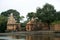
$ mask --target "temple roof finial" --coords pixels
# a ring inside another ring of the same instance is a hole
[[[9,14],[12,16],[13,16],[13,13]]]
[[[35,18],[33,17],[32,16],[31,21],[35,21]]]
[[[15,24],[16,22],[15,18],[14,17],[12,12],[10,15],[7,23],[10,24]]]

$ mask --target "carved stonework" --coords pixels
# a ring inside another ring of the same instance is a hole
[[[21,26],[20,28],[20,23],[16,23],[16,20],[14,18],[12,12],[8,19],[7,26],[7,31],[16,31],[20,30]]]
[[[16,20],[14,18],[12,13],[11,13],[8,19],[7,25],[8,24],[16,24]]]
[[[26,31],[30,31],[34,30],[34,29],[36,26],[36,21],[33,17],[27,24],[26,27]]]

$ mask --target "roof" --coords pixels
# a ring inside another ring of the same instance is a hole
[[[15,24],[16,22],[16,20],[14,18],[12,13],[11,13],[8,19],[7,25],[8,24]]]
[[[26,24],[36,24],[36,20],[33,18]]]

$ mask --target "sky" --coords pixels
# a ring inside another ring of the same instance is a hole
[[[45,5],[47,3],[52,4],[58,12],[59,10],[60,12],[60,0],[0,0],[0,13],[8,10],[11,9],[17,10],[20,14],[21,16],[25,16],[25,19],[23,20],[26,20],[26,17],[27,13],[32,12],[36,12],[36,8],[38,7],[42,8],[44,4]]]

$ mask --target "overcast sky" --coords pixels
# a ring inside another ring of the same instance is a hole
[[[37,7],[41,7],[42,8],[45,3],[48,3],[53,5],[58,12],[60,9],[60,0],[0,0],[0,13],[7,10],[12,9],[14,9],[18,11],[18,13],[19,11],[21,15],[26,16],[28,12],[35,12]]]

